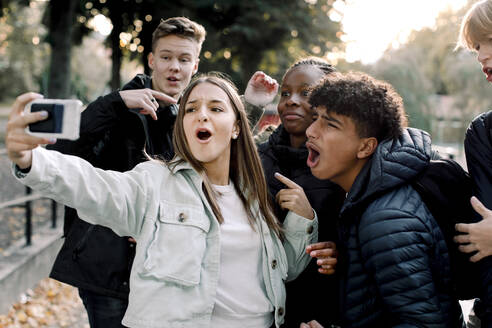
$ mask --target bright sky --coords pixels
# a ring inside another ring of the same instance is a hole
[[[456,10],[466,5],[466,0],[346,0],[346,4],[340,1],[335,1],[334,8],[343,13],[342,23],[345,34],[343,41],[347,42],[346,49],[346,60],[352,62],[360,59],[363,63],[371,63],[376,61],[391,44],[404,43],[411,31],[434,25],[438,13],[450,7]]]

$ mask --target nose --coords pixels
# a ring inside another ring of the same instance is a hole
[[[208,117],[207,112],[206,110],[202,108],[202,110],[201,108],[198,114],[198,121],[201,122],[206,122],[208,121]]]
[[[492,49],[488,49],[491,47],[487,47],[484,45],[479,48],[478,53],[477,59],[480,63],[484,64],[484,62],[490,58],[492,54]]]
[[[317,123],[319,121],[315,120],[306,130],[306,135],[308,139],[316,139],[316,135]]]
[[[180,69],[179,61],[178,58],[173,58],[170,63],[170,70],[175,71],[179,71]]]
[[[298,94],[297,93],[293,93],[288,99],[286,104],[289,106],[299,106],[300,102],[300,98]]]

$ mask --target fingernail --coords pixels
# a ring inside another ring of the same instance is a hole
[[[57,139],[55,138],[50,138],[49,141],[51,143],[56,143]]]
[[[316,257],[317,256],[317,252],[313,251],[312,253],[311,251],[311,256]]]
[[[48,112],[46,111],[40,111],[39,114],[41,117],[47,117],[48,116]]]

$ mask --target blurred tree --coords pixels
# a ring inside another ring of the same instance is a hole
[[[261,68],[278,78],[296,56],[309,54],[322,56],[341,41],[336,37],[340,29],[339,24],[330,20],[328,14],[333,1],[299,0],[282,1],[278,0],[257,0],[247,1],[225,0],[177,0],[172,2],[155,0],[95,0],[86,2],[85,6],[90,8],[84,12],[87,19],[101,13],[110,18],[113,28],[108,43],[113,51],[113,75],[111,85],[113,89],[120,86],[119,71],[122,55],[140,58],[148,74],[147,56],[151,49],[151,34],[162,19],[174,16],[185,16],[202,24],[207,29],[207,37],[202,50],[203,57],[200,64],[200,71],[216,70],[229,74],[240,87],[244,86],[253,72]]]
[[[416,127],[429,131],[431,125],[429,112],[430,110],[429,95],[434,93],[434,89],[432,83],[428,77],[423,72],[421,65],[425,56],[424,49],[409,46],[393,51],[387,52],[385,56],[369,69],[374,76],[380,79],[390,82],[397,91],[403,98],[410,125]]]
[[[431,131],[431,121],[436,119],[453,121],[460,120],[463,126],[457,134],[461,137],[467,124],[474,116],[490,107],[492,103],[489,96],[490,90],[490,84],[486,82],[474,55],[465,50],[454,51],[461,20],[467,10],[475,1],[469,1],[467,5],[456,12],[449,10],[442,13],[438,16],[434,27],[413,32],[410,36],[408,42],[395,49],[388,49],[383,58],[369,68],[373,74],[388,81],[395,86],[402,96],[412,125],[434,133],[438,131]],[[445,96],[447,105],[452,107],[445,113],[438,112],[440,108],[432,108],[439,104],[438,96]],[[452,115],[456,117],[443,117]]]
[[[39,81],[45,65],[48,54],[48,48],[42,41],[46,31],[39,23],[46,3],[34,2],[29,6],[24,6],[28,3],[12,1],[7,2],[5,0],[2,4],[0,20],[0,88],[2,91],[0,94],[0,100],[4,101],[16,97],[19,93],[32,90],[39,91]]]
[[[51,46],[51,52],[49,78],[47,94],[51,98],[69,98],[70,94],[70,83],[71,79],[70,72],[71,70],[70,65],[73,34],[73,28],[75,24],[75,11],[78,1],[74,0],[51,0],[48,5],[47,9],[48,17],[48,26],[49,30],[48,41]]]

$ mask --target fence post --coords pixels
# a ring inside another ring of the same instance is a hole
[[[51,228],[55,229],[57,224],[57,204],[55,200],[52,200],[51,206],[52,214],[52,224]]]
[[[32,227],[32,218],[31,201],[27,201],[25,202],[26,222],[25,232],[26,242],[26,246],[30,246],[31,245]],[[26,187],[26,195],[32,194],[31,193],[31,189],[28,187]]]

